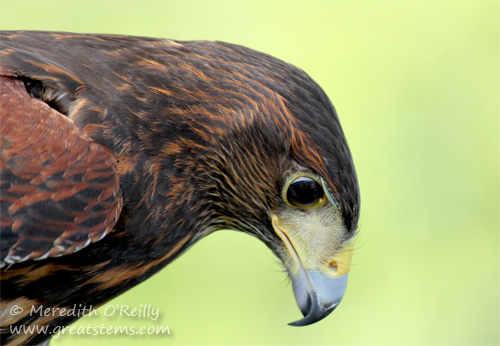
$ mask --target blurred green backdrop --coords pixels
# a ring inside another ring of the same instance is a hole
[[[245,235],[227,231],[209,236],[160,273],[110,303],[138,307],[149,304],[160,309],[160,320],[154,321],[143,318],[91,316],[80,320],[77,326],[126,325],[135,327],[169,325],[171,335],[132,336],[120,335],[62,335],[51,345],[444,345],[497,345],[499,340],[499,6],[497,1],[110,1],[11,1],[1,0],[0,29],[22,29],[127,34],[170,38],[180,40],[203,39],[237,43],[272,54],[305,70],[324,88],[337,108],[357,166],[362,196],[362,216],[348,291],[340,307],[327,319],[310,327],[294,328],[285,324],[301,317],[290,287],[270,251],[256,240]]]

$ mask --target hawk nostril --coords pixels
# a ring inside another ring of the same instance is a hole
[[[331,270],[336,273],[338,272],[338,263],[336,261],[332,261],[329,265],[330,270]]]

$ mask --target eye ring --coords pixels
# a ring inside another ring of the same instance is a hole
[[[325,192],[322,184],[312,177],[308,175],[297,175],[290,179],[283,192],[283,198],[287,204],[295,208],[310,208],[315,207],[321,204],[325,201]]]

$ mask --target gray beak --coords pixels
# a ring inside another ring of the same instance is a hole
[[[292,277],[292,282],[294,294],[298,305],[305,318],[288,324],[292,326],[305,326],[321,320],[327,316],[338,306],[344,295],[347,285],[348,274],[337,277],[333,277],[327,276],[321,272],[315,271],[305,270],[301,268],[298,274]]]

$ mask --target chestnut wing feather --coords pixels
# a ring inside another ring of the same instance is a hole
[[[73,253],[88,245],[101,239],[112,230],[118,219],[122,205],[122,200],[118,177],[116,171],[116,160],[108,150],[94,142],[73,124],[72,120],[50,107],[42,101],[30,96],[21,80],[14,78],[8,73],[2,73],[0,80],[1,115],[0,122],[0,218],[1,233],[0,268],[10,264],[54,256],[59,256]]]

